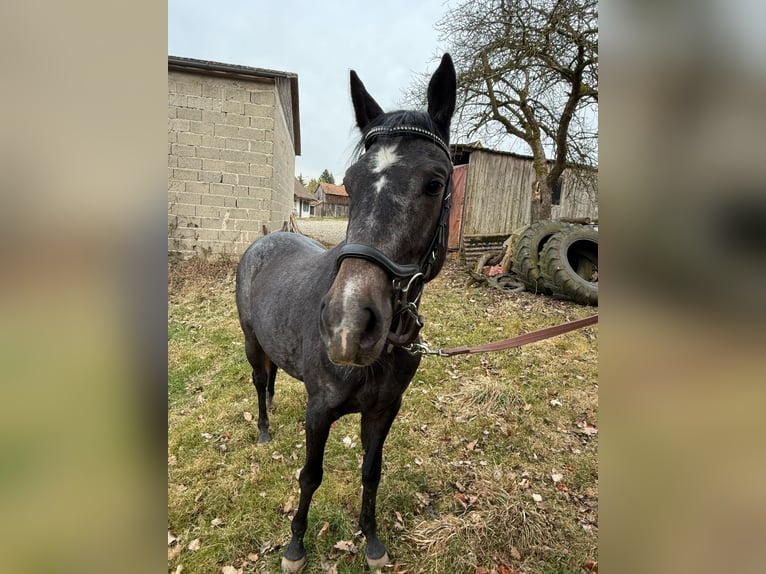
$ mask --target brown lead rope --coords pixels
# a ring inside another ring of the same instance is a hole
[[[476,346],[466,346],[449,349],[432,350],[423,344],[417,343],[410,345],[409,350],[414,353],[431,354],[447,357],[463,354],[471,354],[497,351],[517,347],[549,338],[594,324],[598,322],[598,314],[589,317],[542,329],[503,340]]]

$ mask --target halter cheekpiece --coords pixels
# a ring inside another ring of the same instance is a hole
[[[448,145],[436,134],[428,130],[413,126],[384,127],[380,126],[369,130],[364,138],[364,146],[366,151],[378,136],[414,136],[424,138],[436,144],[447,156],[450,161],[450,173],[447,180],[438,225],[427,250],[419,264],[397,264],[376,248],[364,244],[354,243],[345,244],[340,250],[336,262],[338,268],[342,260],[349,257],[364,259],[375,263],[384,269],[392,280],[393,286],[393,314],[391,328],[388,336],[389,350],[394,346],[406,347],[415,341],[423,324],[423,317],[417,313],[425,281],[431,280],[430,274],[439,252],[447,249],[448,233],[448,222],[451,203],[451,193],[450,182],[452,171],[451,157]]]

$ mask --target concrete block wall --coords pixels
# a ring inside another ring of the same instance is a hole
[[[238,256],[261,234],[263,224],[271,231],[278,230],[289,217],[293,201],[295,153],[273,79],[238,79],[168,70],[168,252],[186,257],[220,254]]]

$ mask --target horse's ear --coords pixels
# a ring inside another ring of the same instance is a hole
[[[449,141],[449,131],[451,119],[455,109],[456,101],[456,74],[453,62],[449,54],[445,53],[438,68],[434,73],[429,83],[427,94],[429,114],[445,138]]]
[[[350,76],[350,84],[352,100],[357,124],[362,131],[375,119],[384,113],[382,109],[367,91],[355,71],[351,69]]]

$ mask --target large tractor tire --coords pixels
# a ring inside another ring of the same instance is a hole
[[[598,305],[598,231],[586,226],[578,226],[557,233],[548,240],[540,254],[540,268],[543,282],[553,295],[563,297],[585,305]]]
[[[571,229],[573,225],[552,220],[540,220],[528,226],[523,230],[514,244],[512,258],[512,269],[515,274],[531,293],[543,293],[550,294],[550,290],[546,289],[541,276],[539,265],[539,259],[540,253],[546,243],[554,234],[566,229]]]

